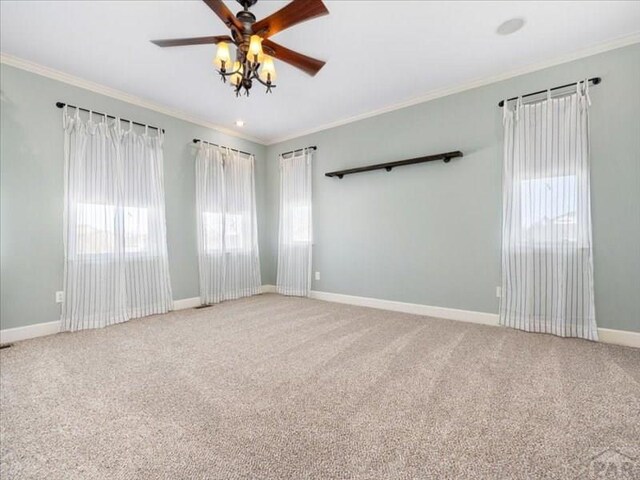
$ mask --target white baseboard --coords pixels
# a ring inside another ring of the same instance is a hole
[[[30,325],[19,327],[4,329],[0,330],[0,344],[7,344],[27,339],[55,334],[60,331],[60,320],[55,321]]]
[[[604,328],[598,328],[598,334],[600,342],[625,346],[631,347],[640,348],[640,332],[627,331]]]
[[[312,298],[326,301],[367,307],[446,319],[493,326],[499,326],[499,315],[497,314],[471,311],[409,303],[348,295],[316,291],[311,291],[310,296]],[[598,328],[599,341],[605,343],[640,348],[640,332],[627,331],[604,328]]]
[[[317,291],[311,291],[310,296],[312,298],[326,301],[367,307],[466,322],[494,326],[499,326],[497,314],[471,311],[394,301]],[[38,337],[55,334],[60,331],[60,320],[49,322],[0,330],[0,345]],[[598,328],[600,342],[625,346],[640,348],[640,332],[625,331],[606,328]],[[201,304],[199,296],[174,301],[173,310],[179,310],[193,308]],[[275,293],[276,289],[274,285],[262,285],[261,293]]]
[[[4,329],[0,330],[0,344],[6,344],[28,339],[60,333],[60,320],[55,321],[36,324],[13,328]],[[173,310],[181,310],[193,308],[201,305],[200,297],[194,297],[182,299],[174,300],[173,305]],[[275,285],[263,285],[261,288],[262,293],[275,293]]]
[[[495,314],[463,310],[441,307],[372,298],[316,291],[311,291],[310,297],[331,302],[362,306],[380,309],[446,319],[462,321],[486,325],[498,326],[499,315]]]
[[[173,305],[173,310],[179,310],[188,309],[200,306],[202,304],[200,297],[193,297],[191,298],[182,299],[178,300],[174,300]],[[261,285],[261,293],[276,293],[275,285]]]
[[[55,334],[60,332],[60,320],[36,324],[13,328],[4,329],[0,330],[0,344],[6,344],[28,339]],[[201,304],[199,296],[198,297],[174,300],[173,305],[173,310],[181,310],[195,307]]]
[[[174,300],[173,305],[173,310],[180,310],[193,308],[201,305],[200,297],[194,297],[190,298],[182,299],[178,300]]]

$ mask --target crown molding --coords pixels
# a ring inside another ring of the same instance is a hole
[[[268,141],[267,145],[273,145],[344,125],[433,100],[502,81],[587,57],[608,51],[640,43],[640,31],[633,34],[624,36],[568,54],[562,55],[549,60],[536,63],[500,74],[482,78],[463,83],[456,86],[434,90],[418,97],[405,101],[333,122],[317,127]]]
[[[621,37],[568,54],[503,73],[470,81],[456,86],[437,89],[415,98],[312,128],[274,139],[263,139],[240,133],[231,129],[214,124],[185,112],[169,107],[90,81],[15,56],[0,52],[0,63],[5,64],[119,100],[214,130],[227,135],[251,141],[263,145],[274,145],[308,135],[423,103],[440,98],[502,81],[608,51],[640,43],[640,31],[633,34]]]
[[[240,133],[231,129],[214,124],[185,112],[147,100],[125,92],[91,81],[9,54],[0,52],[0,63],[24,70],[96,93],[106,96],[191,123],[231,136],[254,142],[263,145],[268,144],[263,139]]]

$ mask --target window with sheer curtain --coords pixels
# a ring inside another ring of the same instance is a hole
[[[124,253],[129,255],[136,254],[144,255],[150,251],[148,207],[127,207],[117,208],[116,205],[104,204],[77,203],[77,242],[74,244],[80,254],[85,256],[115,254],[117,250],[115,239],[115,224],[123,223],[124,241]]]
[[[65,141],[65,214],[64,219],[65,265],[64,285],[65,297],[62,313],[62,329],[69,330],[102,327],[137,317],[166,312],[173,308],[167,256],[163,177],[162,134],[138,133],[131,128],[122,130],[120,119],[108,120],[102,117],[83,120],[77,112],[71,117],[66,108],[63,114]]]
[[[201,303],[208,304],[258,294],[261,290],[255,197],[254,157],[201,142],[196,159],[196,197],[198,240],[198,250]]]
[[[581,83],[577,92],[560,98],[550,98],[524,106],[520,99],[512,110],[505,105],[504,116],[505,143],[504,148],[504,171],[502,257],[502,298],[500,310],[500,322],[504,325],[528,331],[597,340],[594,300],[590,196],[588,109],[590,103],[586,83]]]
[[[279,236],[277,278],[276,288],[278,293],[296,296],[308,296],[311,288],[312,233],[312,192],[311,187],[312,175],[312,150],[307,149],[293,153],[286,157],[280,156],[280,191]]]

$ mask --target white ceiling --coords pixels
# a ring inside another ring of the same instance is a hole
[[[536,1],[524,2],[326,1],[330,15],[295,26],[273,37],[280,44],[328,62],[315,78],[277,61],[278,85],[273,94],[265,95],[261,86],[254,86],[250,98],[236,98],[230,87],[221,83],[211,64],[216,48],[211,45],[161,49],[148,42],[152,39],[227,34],[224,25],[202,1],[46,1],[0,1],[0,45],[2,52],[50,67],[190,114],[207,121],[260,139],[266,143],[410,100],[436,90],[456,86],[562,56],[640,31],[640,1],[607,2],[603,1],[567,2]],[[513,17],[523,17],[526,21],[524,29],[507,37],[494,33],[499,24]],[[252,10],[259,20],[288,2],[262,0]],[[226,2],[234,13],[242,8],[234,0]],[[233,124],[238,118],[246,121],[242,130]]]

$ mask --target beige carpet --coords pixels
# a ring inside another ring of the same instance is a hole
[[[290,478],[294,479],[463,478],[473,479],[588,478],[618,464],[640,479],[640,350],[509,330],[269,294],[221,304],[207,309],[185,311],[137,320],[105,329],[33,339],[1,351],[1,479],[155,479]]]

